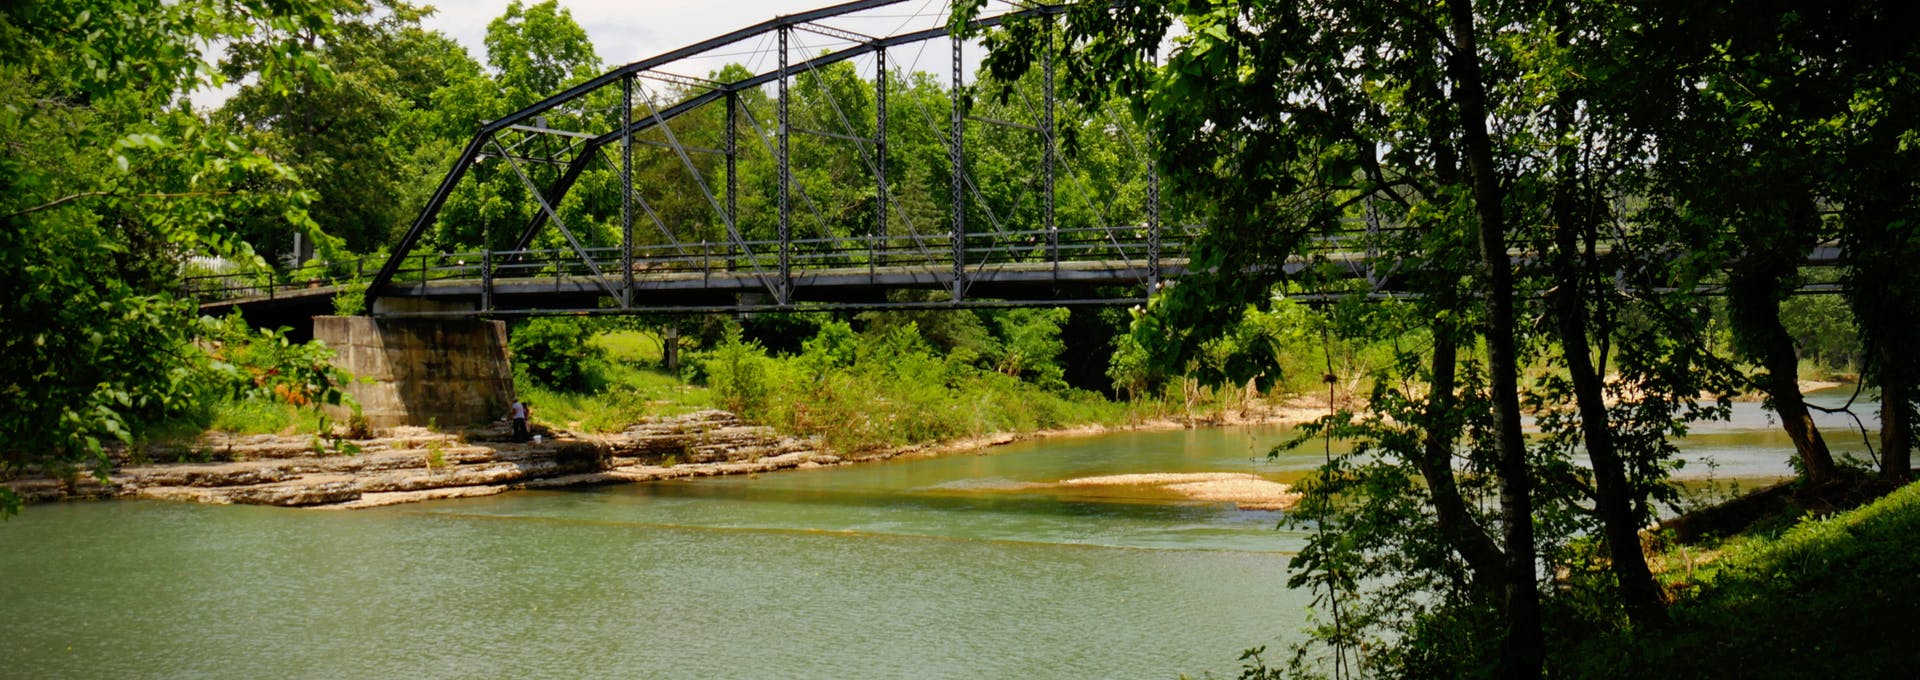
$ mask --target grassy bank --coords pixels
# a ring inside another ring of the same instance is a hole
[[[1041,385],[1004,372],[983,369],[959,355],[934,352],[911,325],[876,334],[856,335],[843,324],[827,326],[796,355],[772,355],[757,343],[734,337],[692,358],[697,377],[711,387],[715,405],[788,433],[819,438],[837,450],[853,452],[1000,432],[1027,431],[1073,425],[1118,423],[1127,419],[1127,407],[1096,394],[1059,384]]]
[[[534,406],[534,419],[571,430],[585,432],[616,432],[647,417],[671,416],[713,407],[709,390],[701,386],[687,384],[678,376],[661,368],[661,345],[657,336],[635,330],[614,330],[595,334],[590,341],[594,350],[592,359],[586,366],[588,390],[554,389],[528,379],[524,373],[516,374],[516,392]]]
[[[1884,678],[1920,676],[1920,646],[1913,643],[1920,626],[1913,603],[1920,602],[1920,484],[1906,486],[1864,507],[1825,519],[1793,523],[1759,522],[1753,530],[1706,544],[1670,547],[1660,558],[1667,564],[1663,578],[1677,598],[1671,609],[1672,624],[1663,630],[1634,636],[1615,634],[1565,646],[1566,656],[1555,665],[1574,677]]]

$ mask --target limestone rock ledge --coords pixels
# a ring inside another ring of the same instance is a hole
[[[358,453],[340,453],[349,447],[316,446],[309,437],[267,436],[204,439],[189,452],[171,452],[172,457],[221,458],[222,462],[142,463],[142,455],[123,454],[121,463],[105,483],[84,475],[72,480],[30,476],[3,482],[27,501],[127,497],[223,504],[250,504],[333,509],[355,509],[437,499],[488,495],[519,489],[658,481],[686,477],[752,473],[840,464],[844,461],[810,441],[779,436],[769,428],[751,425],[724,411],[704,411],[683,416],[650,420],[613,435],[577,436],[549,431],[543,443],[508,443],[503,425],[453,434],[401,427],[376,438],[352,442]]]

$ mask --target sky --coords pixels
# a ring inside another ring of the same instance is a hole
[[[559,0],[560,6],[571,11],[573,19],[587,32],[602,60],[611,66],[627,63],[780,16],[834,4],[834,0],[710,0],[690,2],[681,0]],[[430,3],[439,11],[423,21],[424,28],[443,32],[467,48],[477,61],[485,62],[484,36],[487,24],[505,12],[510,0],[442,0]]]
[[[846,0],[709,0],[692,2],[668,0],[558,0],[560,4],[587,33],[599,57],[609,68],[630,63],[781,16],[836,5]],[[487,24],[504,12],[510,0],[444,0],[434,4],[438,12],[423,21],[424,28],[441,31],[462,45],[479,63],[486,64],[484,38]],[[892,35],[909,25],[915,30],[944,23],[949,0],[906,0],[896,5],[864,11],[860,17],[841,17],[822,23],[871,35]],[[725,65],[727,58],[715,57],[669,68],[682,75],[702,76]],[[816,52],[830,44],[845,45],[814,33],[795,32],[796,54],[804,44]],[[949,72],[944,58],[925,57],[916,69],[941,74]],[[987,13],[1005,11],[1006,1],[988,3]],[[976,49],[965,67],[970,74],[979,56]],[[745,43],[739,49],[751,49]]]
[[[833,5],[845,0],[558,0],[560,4],[587,33],[601,59],[609,68],[636,61],[781,16]],[[476,61],[486,64],[485,34],[487,25],[502,14],[511,0],[438,0],[423,3],[435,7],[435,13],[421,21],[424,28],[446,34],[463,46]],[[875,16],[862,23],[851,19],[835,23],[840,27],[875,34],[890,34],[913,14],[945,15],[947,0],[908,0],[896,6],[868,11]],[[708,58],[672,68],[681,75],[702,76],[725,65],[726,58]],[[231,87],[195,93],[192,98],[198,107],[218,107],[235,89]],[[929,59],[917,69],[942,74],[947,72],[944,59]],[[811,33],[796,35],[808,45],[823,46],[829,39]],[[989,12],[1005,7],[998,2],[989,4]],[[929,19],[919,19],[914,26],[923,27]]]

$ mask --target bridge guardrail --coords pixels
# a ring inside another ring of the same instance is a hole
[[[476,281],[487,287],[494,281],[554,278],[557,284],[600,276],[624,286],[626,255],[619,247],[584,248],[585,257],[571,249],[422,253],[409,258],[393,279],[394,285],[429,284],[445,281]],[[968,271],[996,265],[1110,261],[1141,264],[1153,255],[1144,227],[1063,228],[1052,231],[993,232],[967,235],[960,250]],[[787,271],[792,274],[863,267],[870,270],[923,268],[934,273],[950,273],[954,267],[951,235],[903,235],[792,239],[787,242]],[[383,260],[370,256],[342,262],[314,261],[290,270],[237,272],[183,277],[180,293],[203,304],[271,299],[328,286],[348,286],[368,283]],[[631,258],[635,278],[680,274],[779,276],[781,264],[781,242],[767,240],[739,242],[709,241],[635,245]],[[1191,229],[1164,229],[1157,252],[1161,259],[1185,257]]]

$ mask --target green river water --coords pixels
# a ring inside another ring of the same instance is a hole
[[[1030,486],[1078,477],[1139,472],[1252,472],[1287,482],[1318,463],[1317,449],[1267,461],[1265,451],[1285,436],[1279,429],[1239,428],[1117,434],[1021,443],[968,455],[760,475],[503,495],[352,512],[126,501],[34,505],[0,529],[0,678],[189,677],[201,678],[374,677],[947,678],[1172,678],[1180,674],[1234,677],[1241,650],[1267,644],[1279,658],[1307,620],[1309,594],[1286,589],[1286,563],[1303,536],[1274,529],[1280,513]],[[1688,442],[1689,475],[1755,479],[1785,475],[1785,445],[1756,406],[1743,405],[1734,422],[1703,429]]]

